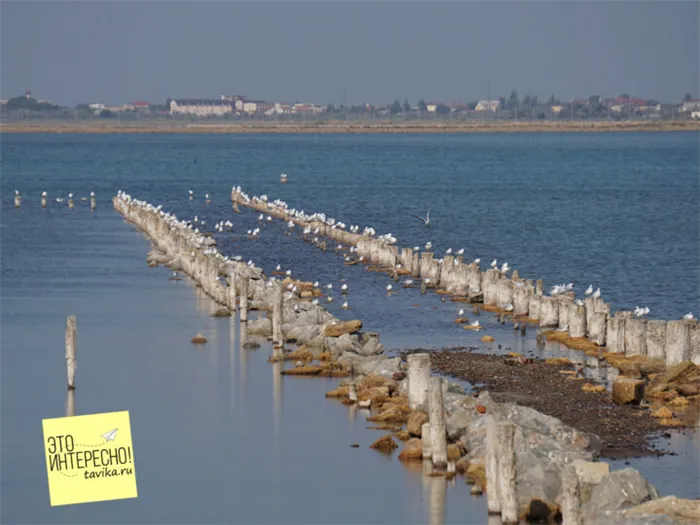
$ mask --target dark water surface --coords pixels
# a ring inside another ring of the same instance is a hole
[[[547,285],[574,280],[579,294],[592,281],[616,309],[647,305],[653,317],[677,317],[690,310],[700,314],[699,146],[695,133],[611,133],[436,136],[2,135],[1,321],[2,365],[2,522],[47,523],[97,522],[402,523],[482,523],[485,519],[485,500],[471,498],[461,481],[444,485],[366,448],[380,433],[365,430],[364,416],[322,396],[335,381],[280,378],[266,359],[270,348],[241,352],[239,328],[226,320],[210,318],[210,302],[198,298],[186,281],[168,281],[168,270],[147,268],[143,260],[149,244],[112,210],[110,199],[120,188],[186,218],[200,217],[210,232],[217,220],[232,220],[234,232],[216,235],[221,251],[254,260],[269,273],[279,263],[299,278],[350,285],[349,310],[343,311],[338,291],[328,309],[341,318],[362,318],[366,330],[379,331],[386,348],[479,345],[479,334],[465,332],[452,322],[460,305],[409,289],[387,297],[387,276],[344,265],[341,258],[283,235],[283,223],[264,224],[258,241],[247,241],[245,231],[259,225],[255,212],[232,213],[229,196],[232,185],[281,199],[308,212],[322,211],[349,224],[372,225],[379,233],[392,232],[404,247],[432,241],[437,250],[465,248],[465,257],[507,261],[525,277],[544,278]],[[77,414],[130,410],[139,493],[139,499],[52,509],[48,504],[40,419],[63,415],[66,400],[63,337],[66,315],[78,315]],[[697,438],[673,434],[672,444],[680,456],[632,462],[666,494],[700,497]],[[534,330],[524,339],[497,325],[493,317],[483,313],[479,320],[496,339],[490,351],[533,350]],[[87,197],[92,190],[98,195],[98,210],[91,212],[86,202],[77,201],[73,211],[55,197]],[[429,207],[435,227],[426,230],[411,214],[423,215]],[[188,341],[200,330],[210,341],[199,350]],[[11,205],[15,187],[25,196],[20,210]],[[53,200],[46,211],[38,205],[42,190]],[[288,185],[278,184],[281,171],[290,176]],[[196,201],[187,200],[187,189],[196,191]],[[213,202],[205,206],[204,193],[209,192]]]

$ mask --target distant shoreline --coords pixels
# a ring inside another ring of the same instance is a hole
[[[409,134],[432,133],[511,133],[534,132],[605,132],[676,131],[700,131],[700,121],[613,122],[599,121],[588,122],[584,121],[540,122],[409,122],[405,123],[381,122],[359,122],[355,123],[334,121],[326,122],[303,122],[299,123],[269,122],[198,123],[143,121],[126,123],[104,122],[74,123],[4,123],[0,125],[0,133],[83,133],[104,134],[169,133],[174,134],[197,133],[224,134],[301,134]]]

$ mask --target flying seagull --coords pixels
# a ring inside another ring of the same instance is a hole
[[[429,209],[425,218],[415,215],[411,215],[414,217],[420,220],[424,223],[426,227],[429,227],[430,226],[430,222],[429,211],[430,211]]]
[[[106,441],[114,441],[116,436],[117,430],[119,429],[115,429],[101,435],[101,437],[105,438]]]

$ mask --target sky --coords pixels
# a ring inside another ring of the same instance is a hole
[[[452,1],[222,1],[63,1],[1,0],[0,5],[0,97],[7,99],[31,89],[33,97],[68,106],[97,102],[116,104],[141,100],[163,104],[166,98],[218,98],[223,94],[275,101],[319,103],[387,103],[397,99],[455,102],[487,99],[491,85],[491,98],[510,95],[511,90],[546,98],[553,94],[562,101],[591,95],[614,96],[626,93],[636,97],[677,102],[687,93],[700,99],[700,2],[694,1]]]

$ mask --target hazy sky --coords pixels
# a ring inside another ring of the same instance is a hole
[[[0,96],[10,99],[30,87],[34,96],[67,106],[85,102],[119,103],[140,100],[160,102],[167,97],[218,97],[222,94],[241,94],[254,98],[295,102],[341,103],[346,88],[347,103],[389,102],[393,99],[463,101],[487,98],[487,79],[491,79],[491,98],[518,90],[521,97],[528,93],[565,99],[590,95],[613,96],[626,92],[633,96],[679,101],[687,91],[700,98],[700,3],[696,1],[502,1],[462,2],[334,1],[232,2],[178,1],[1,1],[0,6]]]

